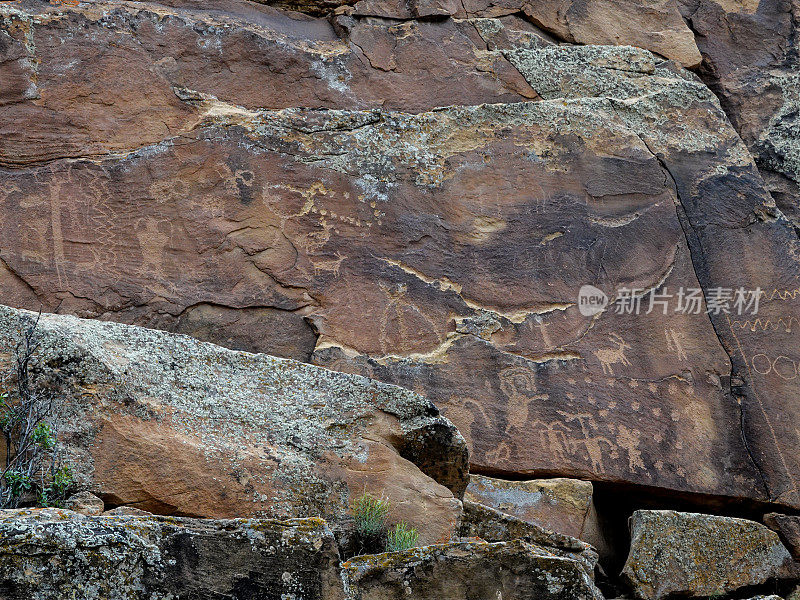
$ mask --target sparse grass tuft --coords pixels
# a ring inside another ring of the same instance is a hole
[[[367,493],[365,493],[354,500],[352,508],[356,531],[363,536],[367,537],[380,536],[386,531],[387,523],[390,511],[390,504],[388,500],[375,497]]]
[[[419,538],[419,533],[415,528],[409,527],[406,523],[401,521],[389,530],[387,536],[386,550],[389,552],[394,552],[406,550],[417,546]]]

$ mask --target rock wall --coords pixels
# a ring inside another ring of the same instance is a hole
[[[797,0],[568,1],[466,0],[283,2],[269,6],[243,0],[66,2],[0,2],[0,300],[5,304],[181,332],[235,349],[271,353],[403,386],[430,398],[461,431],[470,449],[472,471],[507,477],[564,476],[754,506],[800,509],[799,323],[800,283],[797,42]],[[712,310],[721,289],[761,290],[758,315]],[[577,291],[589,283],[608,294],[610,304],[592,317],[582,314]],[[698,313],[676,311],[678,288],[702,290]],[[635,289],[643,308],[638,315],[615,311],[621,289]]]

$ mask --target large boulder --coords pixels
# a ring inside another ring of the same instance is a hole
[[[791,560],[791,556],[779,539],[777,534],[758,523],[742,519],[689,513],[641,510],[634,513],[631,519],[631,549],[623,573],[638,598],[646,600],[657,600],[673,595],[700,597],[723,595],[743,587],[759,585],[782,574]]]
[[[421,600],[460,599],[467,600],[493,600],[497,598],[535,598],[539,600],[601,600],[602,596],[578,562],[551,553],[544,549],[520,540],[508,542],[464,542],[430,546],[399,552],[357,557],[342,565],[347,600],[402,600],[406,598]]]
[[[477,538],[489,542],[506,542],[521,540],[545,549],[553,554],[574,560],[580,563],[589,577],[593,579],[598,560],[598,554],[592,546],[585,542],[566,535],[548,530],[536,524],[525,521],[498,511],[493,508],[465,499],[460,534],[462,538]]]
[[[220,520],[131,516],[111,516],[89,517],[63,510],[0,511],[0,596],[5,600],[150,600],[157,598],[188,600],[203,598],[236,598],[240,600],[254,600],[258,598],[292,598],[307,600],[341,600],[343,596],[339,571],[339,556],[334,537],[324,521],[312,518],[284,521],[253,519]]]
[[[695,63],[691,35],[672,2],[371,2],[340,11],[332,22],[239,0],[53,4],[28,0],[0,6],[0,159],[0,293],[6,303],[185,332],[247,350],[271,351],[410,388],[429,397],[463,432],[479,470],[516,479],[555,475],[724,498],[762,500],[800,509],[800,417],[792,404],[800,391],[796,356],[800,243],[792,225],[775,206],[750,155],[709,88],[674,62]],[[706,311],[705,297],[736,288],[765,291],[757,317]],[[582,315],[577,292],[588,283],[606,292],[612,304],[593,316]],[[616,312],[620,289],[636,289],[643,306],[638,315]],[[556,44],[553,36],[582,43],[633,43],[674,59],[670,62],[642,48]],[[678,312],[678,289],[697,290],[697,312]],[[391,4],[407,5],[403,20],[379,18]],[[648,301],[671,294],[667,312]]]
[[[348,517],[350,500],[365,491],[390,499],[394,517],[419,526],[424,542],[447,541],[456,531],[462,505],[456,497],[466,486],[467,452],[460,434],[429,401],[408,390],[284,359],[229,350],[185,336],[132,326],[43,314],[37,326],[36,385],[51,389],[57,399],[60,435],[79,486],[102,498],[108,506],[129,505],[156,513],[220,518],[253,516],[288,517],[323,516],[338,526]],[[33,324],[37,316],[0,306],[0,361],[8,368],[20,330]]]

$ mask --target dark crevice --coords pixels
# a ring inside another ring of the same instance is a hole
[[[772,498],[765,472],[751,449],[746,433],[746,421],[745,406],[740,394],[733,393],[735,389],[740,388],[733,383],[740,380],[736,366],[737,362],[733,354],[728,348],[715,320],[709,316],[709,320],[721,347],[728,357],[731,367],[731,371],[728,378],[725,393],[730,402],[734,403],[738,406],[740,435],[745,451],[758,476],[766,498]],[[697,280],[701,285],[702,292],[707,303],[706,292],[708,286],[701,274],[698,264],[706,265],[705,251],[699,236],[688,218],[678,186],[668,166],[660,156],[654,154],[662,168],[671,180],[678,203],[676,205],[676,213],[690,252],[692,266]]]

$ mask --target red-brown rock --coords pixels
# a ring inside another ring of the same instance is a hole
[[[340,530],[352,520],[350,501],[366,491],[390,500],[393,520],[403,520],[420,528],[422,543],[446,542],[457,533],[462,505],[456,497],[466,488],[467,453],[463,438],[429,401],[400,388],[290,360],[232,351],[184,336],[125,325],[43,314],[37,328],[38,349],[32,364],[34,389],[48,389],[56,395],[55,409],[64,458],[79,488],[91,492],[111,506],[133,507],[160,514],[222,518],[261,516],[274,518],[323,517]],[[32,324],[34,316],[0,306],[0,364],[5,369],[13,355],[19,329]]]
[[[32,1],[3,8],[0,112],[1,283],[4,302],[191,333],[239,348],[270,351],[395,383],[428,395],[461,430],[472,448],[472,462],[485,472],[523,477],[559,475],[800,507],[796,357],[800,243],[791,224],[774,205],[750,155],[713,95],[692,74],[639,48],[561,45],[519,17],[519,7],[443,16],[397,21],[362,16],[368,9],[340,10],[333,23],[234,0],[201,6],[196,2],[116,2],[55,7]],[[757,318],[674,311],[679,287],[703,289],[706,299],[718,288],[765,291]],[[612,307],[591,318],[579,313],[577,293],[587,283],[615,297],[620,288],[638,288],[644,307],[640,315],[618,314]],[[578,41],[593,42],[598,23],[568,7],[570,34]],[[625,31],[645,35],[654,19],[631,6]],[[658,7],[671,14],[668,40],[687,39],[668,2]],[[651,297],[673,293],[671,309],[646,312]],[[121,421],[109,434],[134,438],[142,432]],[[552,33],[564,20],[548,11]]]

